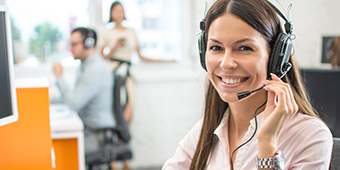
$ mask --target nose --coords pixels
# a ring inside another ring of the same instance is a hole
[[[222,60],[220,64],[220,67],[224,70],[231,70],[236,69],[238,65],[237,62],[235,62],[232,52],[228,51],[225,51],[225,53]]]

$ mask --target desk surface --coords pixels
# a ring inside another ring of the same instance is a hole
[[[69,109],[66,105],[62,104],[51,104],[50,107],[50,121],[51,131],[54,132],[73,131],[82,131],[84,128],[83,122],[82,121],[76,112],[73,111]]]

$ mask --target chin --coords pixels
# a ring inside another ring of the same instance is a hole
[[[239,100],[237,96],[237,94],[223,94],[219,93],[220,98],[225,102],[229,103],[238,102]]]

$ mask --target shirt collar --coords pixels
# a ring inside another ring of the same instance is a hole
[[[248,131],[254,131],[256,127],[255,116],[250,122],[250,127],[249,125]],[[258,129],[259,127],[262,116],[262,113],[264,112],[259,113],[256,117],[257,119]]]
[[[216,129],[215,128],[214,134],[218,134],[218,133],[224,126],[228,124],[229,117],[230,111],[229,107],[228,107],[224,114],[224,115],[220,123]],[[254,131],[256,126],[255,117],[251,120],[250,119],[250,124],[248,128],[248,131]],[[257,115],[258,129],[259,127],[262,115],[263,112],[262,112]]]
[[[98,54],[96,53],[93,54],[86,59],[85,61],[81,62],[81,67],[83,68],[90,63],[94,61],[97,56],[98,58]]]

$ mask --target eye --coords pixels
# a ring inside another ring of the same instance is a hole
[[[238,49],[241,51],[254,51],[251,47],[247,46],[242,46]]]
[[[219,46],[212,46],[211,45],[210,50],[215,51],[219,51],[223,49]]]

